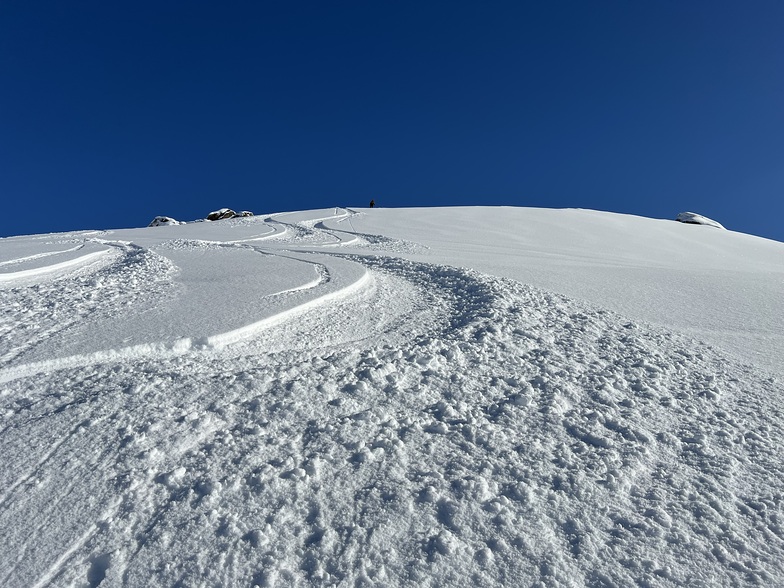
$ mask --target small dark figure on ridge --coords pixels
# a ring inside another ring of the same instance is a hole
[[[369,206],[370,208],[374,208],[375,204],[375,203],[374,199],[371,199]]]

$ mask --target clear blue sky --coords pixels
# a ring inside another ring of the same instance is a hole
[[[593,208],[669,219],[686,209],[712,217],[731,229],[784,240],[784,1],[772,1],[527,2],[296,2],[45,1],[3,0],[0,4],[0,235],[145,225],[157,214],[191,221],[223,206],[259,213],[330,206],[366,206],[370,198],[387,207],[490,204]]]

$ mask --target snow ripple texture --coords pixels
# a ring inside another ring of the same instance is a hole
[[[170,357],[131,358],[13,379],[1,387],[0,586],[250,586],[329,585],[376,586],[699,586],[784,584],[784,473],[782,469],[780,382],[683,336],[633,323],[615,314],[515,282],[455,268],[382,256],[341,256],[366,267],[373,285],[259,333],[255,338],[218,350],[196,350]],[[141,293],[122,273],[140,263],[162,280],[144,284],[164,296],[169,269],[162,257],[124,247],[121,260],[91,276],[3,292],[4,359],[79,316],[60,320],[41,289],[100,283],[105,271],[122,277],[99,296],[120,296],[130,305]],[[17,334],[12,323],[32,312],[32,333]],[[99,302],[80,293],[79,313],[97,312]],[[316,228],[289,232],[318,242]]]

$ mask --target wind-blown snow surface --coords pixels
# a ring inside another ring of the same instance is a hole
[[[353,211],[336,209],[143,229],[32,236],[0,240],[0,460],[0,586],[85,585],[383,585],[700,586],[784,583],[784,485],[782,427],[784,245],[728,231],[591,211],[469,208]]]

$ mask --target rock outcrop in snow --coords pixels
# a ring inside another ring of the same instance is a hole
[[[675,220],[687,224],[696,224],[709,226],[721,229],[726,229],[720,223],[704,216],[690,212],[683,212],[678,214]]]
[[[170,217],[164,216],[156,216],[147,227],[170,226],[184,224],[179,221]]]
[[[251,217],[255,215],[252,212],[248,211],[242,211],[238,213],[231,209],[227,208],[223,208],[212,212],[207,215],[207,220],[211,221],[229,219],[239,217]]]

